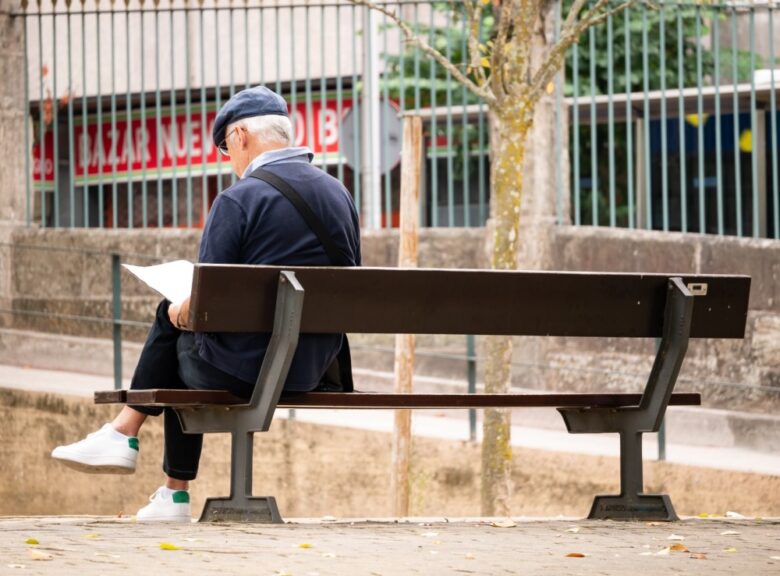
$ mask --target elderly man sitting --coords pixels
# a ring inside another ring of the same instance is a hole
[[[358,217],[351,196],[339,181],[310,164],[313,155],[307,147],[292,147],[293,134],[286,103],[280,96],[262,86],[238,92],[218,113],[213,130],[213,140],[222,154],[229,157],[233,171],[241,179],[217,196],[208,216],[199,248],[199,263],[255,264],[304,266],[361,265]],[[250,397],[270,338],[268,334],[196,333],[187,331],[189,300],[176,307],[164,300],[159,306],[132,380],[131,389],[174,388],[227,390],[239,396]],[[134,473],[139,450],[138,431],[148,416],[164,413],[165,448],[162,468],[167,480],[150,498],[150,503],[137,512],[138,521],[191,521],[188,483],[196,478],[202,446],[202,434],[184,434],[176,414],[170,409],[125,406],[114,420],[79,442],[53,449],[52,457],[76,469],[93,473]],[[304,391],[339,388],[323,378],[341,351],[346,338],[338,335],[302,335],[285,384],[285,391]],[[287,184],[319,221],[319,236],[286,193],[279,192]]]

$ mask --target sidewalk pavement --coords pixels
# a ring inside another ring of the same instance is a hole
[[[674,523],[622,523],[606,521],[527,520],[518,519],[493,522],[485,520],[410,519],[401,521],[333,520],[298,520],[279,525],[202,524],[174,525],[134,523],[130,520],[101,517],[0,517],[0,574],[75,575],[134,574],[143,569],[155,574],[214,574],[266,576],[380,576],[477,574],[482,575],[611,575],[638,574],[650,576],[678,573],[695,576],[740,575],[780,575],[780,519],[763,520],[691,519]]]
[[[666,461],[686,465],[780,476],[780,454],[729,447],[690,446],[678,444],[666,444]],[[74,396],[92,397],[93,391],[113,389],[113,378],[68,372],[35,369],[4,365],[0,365],[0,387]],[[516,425],[512,425],[512,446],[559,452],[619,457],[619,437],[615,434],[571,434],[561,431]],[[393,432],[393,411],[331,410],[295,410],[295,418],[305,422],[384,432]],[[417,436],[451,440],[469,440],[468,422],[463,418],[436,415],[437,411],[416,411],[413,417],[413,434]],[[646,434],[643,451],[646,460],[656,459],[658,447],[654,434]],[[290,411],[281,409],[277,417],[290,417]],[[481,441],[481,427],[477,427],[477,439]],[[127,379],[122,386],[129,387]]]

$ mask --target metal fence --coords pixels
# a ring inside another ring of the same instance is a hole
[[[404,43],[389,18],[342,1],[242,3],[174,0],[164,5],[137,0],[105,6],[92,1],[58,3],[41,0],[34,8],[23,2],[26,98],[31,129],[24,135],[28,150],[27,222],[53,227],[196,227],[202,225],[210,203],[235,178],[210,141],[211,128],[218,107],[238,89],[259,83],[269,84],[288,99],[297,143],[312,147],[316,163],[346,183],[357,201],[365,228],[391,227],[398,224],[400,113],[414,110],[426,119],[422,224],[430,226],[483,226],[489,214],[488,112],[447,71]],[[775,18],[776,4],[668,4],[638,4],[586,33],[569,54],[565,72],[555,85],[557,177],[547,192],[557,195],[559,223],[780,238],[777,89],[780,75],[755,73],[776,66],[780,20]],[[461,3],[404,0],[388,4],[449,58],[465,67],[467,37]],[[488,42],[492,26],[489,18],[479,33]]]

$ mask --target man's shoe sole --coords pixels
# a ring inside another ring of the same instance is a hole
[[[135,467],[131,467],[118,464],[104,464],[96,465],[84,463],[54,456],[52,458],[64,464],[70,468],[77,470],[84,473],[97,474],[116,474],[127,475],[135,473]]]

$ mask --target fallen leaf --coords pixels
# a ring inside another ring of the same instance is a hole
[[[722,532],[719,534],[722,536],[739,535],[740,533],[741,532],[730,530]]]
[[[52,560],[53,556],[50,554],[39,551],[33,549],[29,549],[28,552],[32,560],[41,561],[45,561]]]
[[[574,552],[566,554],[566,557],[575,558],[585,558],[586,556],[585,554],[577,552]]]
[[[679,552],[690,552],[688,548],[684,545],[679,543],[677,543],[670,546],[670,550],[672,551]]]
[[[670,554],[671,550],[671,548],[670,547],[666,547],[659,551],[654,554],[660,556],[665,556]]]
[[[94,540],[99,538],[99,535],[95,533],[91,533],[93,534],[86,534],[84,537],[84,538]]]
[[[304,549],[308,549],[313,547],[312,544],[308,543],[302,543],[298,545],[298,548]]]
[[[33,538],[27,538],[29,539],[25,540],[25,544],[32,545],[38,545],[39,543],[39,541],[37,539]]]
[[[580,530],[580,528],[576,526],[574,526],[565,530],[565,532],[570,533],[578,533]]]
[[[726,548],[722,551],[729,553],[733,553],[737,552],[737,549],[734,547],[728,547],[730,548]]]
[[[493,527],[502,528],[507,528],[516,527],[517,525],[514,521],[507,519],[508,520],[499,521],[495,521],[491,523],[492,528]]]
[[[160,542],[160,549],[164,550],[173,551],[180,550],[181,548],[171,543],[164,542]]]
[[[705,553],[692,553],[690,556],[691,559],[704,560],[708,559],[707,558]]]

